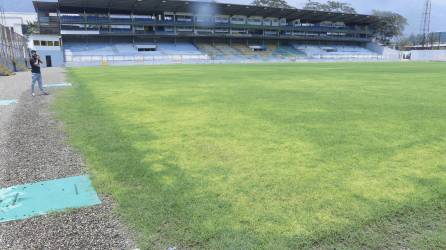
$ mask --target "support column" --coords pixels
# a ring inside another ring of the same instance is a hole
[[[88,22],[85,9],[84,10],[84,19],[83,17],[84,21],[84,30],[87,31],[87,25],[88,27],[87,22]]]
[[[111,32],[111,16],[110,9],[109,9],[107,14],[108,14],[109,25],[108,28],[108,32]]]
[[[176,36],[177,33],[176,18],[176,12],[173,12],[173,31]]]
[[[134,37],[136,33],[135,26],[134,17],[133,10],[130,15],[131,20],[131,24],[132,36],[134,42]]]

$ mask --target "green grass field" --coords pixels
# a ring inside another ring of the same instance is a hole
[[[198,65],[77,68],[68,70],[74,87],[59,94],[54,107],[62,120],[74,146],[83,153],[97,189],[102,193],[111,195],[118,203],[117,211],[137,234],[139,246],[144,249],[189,248],[224,249],[287,249],[310,248],[324,249],[405,248],[421,249],[446,248],[446,63],[328,63],[321,64]]]

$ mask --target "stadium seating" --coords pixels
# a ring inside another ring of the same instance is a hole
[[[304,53],[296,49],[292,46],[288,45],[280,45],[272,54],[273,56],[281,58],[291,58],[302,57],[302,59],[305,55]]]
[[[221,44],[217,44],[213,45],[224,55],[227,56],[239,56],[241,55],[240,52],[233,48],[228,45],[229,44],[219,43]]]
[[[113,44],[103,43],[68,43],[70,42],[64,44],[65,53],[66,55],[83,56],[133,56],[142,54],[161,55],[200,55],[202,54],[194,45],[186,43],[168,44],[170,43],[161,43],[156,45],[156,51],[140,52],[137,49],[133,44],[127,43],[117,43]]]
[[[264,46],[265,50],[263,51],[259,51],[257,52],[260,56],[264,58],[271,57],[273,53],[277,48],[277,45],[269,44],[271,45],[268,45]]]
[[[112,55],[115,53],[114,52],[111,45],[104,43],[66,43],[64,44],[65,54],[68,55],[81,55],[79,56],[90,55],[100,56],[103,55]]]
[[[160,43],[156,44],[142,43],[134,45],[130,43],[98,43],[65,42],[64,47],[65,58],[67,66],[73,66],[106,64],[120,64],[151,63],[166,63],[166,64],[187,62],[194,63],[208,59],[208,55],[203,55],[193,44],[187,43]],[[141,46],[148,45],[155,46],[156,50],[152,51],[138,51],[138,45]]]
[[[309,57],[327,58],[328,59],[332,58],[333,59],[340,58],[338,59],[348,58],[357,59],[361,58],[365,59],[369,58],[371,59],[375,58],[379,56],[378,54],[366,48],[358,46],[352,45],[323,45],[301,44],[293,44],[294,49],[300,51]]]
[[[157,49],[162,53],[168,55],[199,55],[203,54],[192,44],[188,43],[179,43],[175,44],[167,43],[159,43]]]
[[[210,56],[215,59],[231,59],[239,61],[240,60],[273,60],[290,58],[303,57],[306,55],[302,52],[295,49],[291,46],[287,45],[282,45],[279,47],[276,45],[272,44],[264,46],[259,45],[256,47],[261,47],[265,49],[256,51],[252,48],[256,45],[248,46],[246,44],[234,43],[231,46],[227,44],[220,43],[212,45],[205,43],[198,43],[196,45],[202,53]]]
[[[210,44],[206,43],[196,43],[197,48],[203,53],[213,57],[219,56],[223,56],[224,55],[221,51]]]
[[[113,43],[105,42],[92,42],[88,43],[78,42],[65,42],[64,47],[65,58],[69,66],[72,61],[89,62],[114,61],[126,62],[131,65],[131,61],[158,61],[166,63],[198,59],[198,60],[211,59],[214,61],[231,62],[258,61],[285,61],[305,59],[334,60],[338,59],[343,60],[373,60],[378,59],[379,55],[372,51],[363,47],[352,45],[335,45],[293,44],[285,44],[278,46],[276,44],[258,45],[248,45],[240,43],[226,44],[228,43],[216,43],[214,44],[203,42],[193,44],[185,42],[177,43],[169,43],[165,42],[157,43],[136,43],[136,44],[120,42]],[[138,46],[142,47],[147,46],[154,46],[154,51],[138,51]]]
[[[233,47],[240,52],[241,55],[249,57],[255,57],[256,55],[256,54],[252,49],[247,46],[243,44],[233,44]]]

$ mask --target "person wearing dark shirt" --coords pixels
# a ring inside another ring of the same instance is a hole
[[[32,78],[32,84],[31,88],[33,98],[35,95],[34,89],[35,85],[36,81],[37,82],[40,90],[40,93],[44,95],[48,95],[48,93],[44,90],[43,86],[43,82],[41,73],[41,69],[40,67],[42,63],[39,56],[35,50],[31,51],[31,57],[30,62],[31,66]]]

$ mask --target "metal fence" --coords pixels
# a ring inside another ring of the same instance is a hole
[[[4,26],[0,24],[0,75],[8,75],[13,72],[25,70],[27,69],[28,53],[27,42],[26,38],[16,33],[10,28]]]
[[[218,57],[220,56],[211,57],[207,55],[179,55],[147,56],[120,56],[98,55],[65,55],[65,65],[69,67],[89,66],[110,65],[150,65],[173,64],[216,64],[239,63],[280,63],[303,62],[333,62],[337,61],[354,62],[361,62],[386,61],[386,58],[381,55],[339,55],[335,56],[321,55],[308,57],[301,56],[279,57],[246,57],[241,56],[225,57]]]

